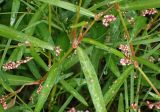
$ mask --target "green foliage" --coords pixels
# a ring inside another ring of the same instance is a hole
[[[6,111],[7,112],[65,112],[70,110],[96,112],[135,112],[139,110],[147,112],[149,109],[146,101],[152,102],[154,106],[152,110],[154,112],[159,112],[157,106],[159,102],[160,78],[160,37],[159,32],[160,4],[160,0],[78,0],[80,1],[72,0],[0,0],[0,112]],[[104,22],[104,15],[113,15],[117,18],[114,20],[109,20]],[[118,48],[124,45],[128,46],[128,49]],[[156,8],[155,11],[150,8]],[[122,62],[125,60],[130,62]],[[109,25],[107,27],[103,24]]]

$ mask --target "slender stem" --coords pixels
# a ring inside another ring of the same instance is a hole
[[[34,111],[21,99],[16,93],[15,95],[25,106],[27,108],[32,112]]]
[[[153,84],[149,79],[145,73],[144,73],[140,67],[137,67],[137,68],[140,72],[144,78],[150,85],[155,92],[156,94],[160,96],[160,93],[159,92]]]
[[[52,17],[51,6],[52,5],[48,4],[48,9],[49,13],[48,14],[48,26],[49,32],[51,35],[51,25]]]
[[[119,14],[122,24],[123,25],[126,36],[127,40],[129,43],[130,48],[131,52],[131,56],[134,57],[135,57],[135,53],[133,45],[131,41],[130,40],[130,34],[129,33],[126,25],[124,19],[120,10],[119,4],[116,4],[115,6],[117,10],[117,11]],[[136,61],[134,61],[134,64],[136,68],[139,66],[138,62]]]
[[[61,59],[59,63],[59,64],[63,64],[62,63],[65,59],[73,50],[72,46],[67,52]]]
[[[132,72],[130,76],[130,104],[131,106],[134,102],[134,72]],[[130,112],[134,112],[134,109],[131,109]]]
[[[126,79],[124,83],[125,95],[125,106],[126,110],[125,108],[126,112],[129,112],[129,108],[128,97],[128,90],[127,81]]]
[[[49,11],[48,16],[48,29],[51,36],[51,31],[52,31],[51,27],[52,15],[51,6],[52,5],[48,4],[48,13]],[[48,52],[48,58],[49,56],[48,61],[48,65],[50,68],[51,64],[51,54],[52,53]]]
[[[53,107],[54,102],[55,100],[54,101],[55,94],[57,90],[57,86],[55,85],[52,89],[49,100],[48,107],[48,112],[51,112]]]

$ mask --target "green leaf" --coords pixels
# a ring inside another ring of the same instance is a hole
[[[45,70],[48,71],[49,69],[45,62],[43,60],[38,54],[33,46],[31,46],[31,54],[36,62]]]
[[[88,106],[87,102],[85,100],[77,91],[78,90],[76,90],[68,83],[64,80],[61,80],[60,82],[65,89],[69,92],[76,98],[86,106]]]
[[[160,96],[158,96],[158,95],[151,92],[149,92],[149,96],[150,94],[154,99],[159,100],[160,100]]]
[[[39,70],[37,66],[34,62],[35,61],[31,60],[28,62],[27,63],[29,69],[37,80],[41,78],[41,76],[39,72]]]
[[[53,50],[53,46],[49,43],[43,41],[39,39],[32,36],[29,36],[21,32],[19,32],[7,26],[0,24],[0,36],[1,36],[11,39],[15,40],[19,42],[28,42],[34,45],[35,46],[40,47],[46,49]]]
[[[30,26],[39,20],[40,20],[40,18],[43,14],[44,11],[47,6],[47,4],[43,4],[38,10],[37,12],[36,10],[36,12],[33,16],[28,25],[28,28]],[[32,27],[28,29],[27,29],[25,33],[29,35],[32,35],[36,27],[34,27],[36,26]]]
[[[105,105],[107,105],[114,97],[117,93],[120,88],[126,79],[129,75],[131,71],[132,71],[134,67],[132,66],[130,66],[127,68],[126,69],[121,76],[118,77],[118,78],[110,88],[105,94],[104,97]]]
[[[10,87],[9,82],[6,76],[3,71],[0,70],[0,85],[1,83],[3,87],[9,92],[13,93],[14,92],[12,88]]]
[[[12,12],[14,13],[11,13],[10,24],[12,27],[14,23],[15,23],[17,15],[18,14],[14,12],[18,12],[20,5],[20,0],[13,0],[12,5]]]
[[[75,12],[76,12],[77,5],[72,4],[68,2],[60,0],[39,0],[37,1],[42,1],[42,2],[50,4],[61,8]],[[81,7],[80,10],[80,14],[85,15],[90,17],[94,17],[94,13],[93,13],[86,9]]]
[[[48,71],[48,76],[46,80],[43,85],[43,88],[39,95],[37,104],[36,104],[34,112],[40,112],[40,111],[43,107],[43,106],[45,103],[48,97],[51,90],[55,83],[57,78],[61,71],[61,65],[57,64],[59,63],[54,63],[51,68],[49,72]]]
[[[138,10],[152,8],[160,8],[160,1],[158,0],[135,0],[137,1],[127,3],[120,6],[120,9],[123,10]]]
[[[98,81],[98,76],[97,78],[96,72],[89,58],[85,52],[84,52],[82,48],[78,47],[77,50],[77,52],[81,66],[82,69],[86,80],[89,91],[94,105],[96,110],[96,112],[104,112],[108,111],[106,110],[104,102],[102,93],[100,85]]]
[[[111,47],[109,47],[101,43],[90,38],[85,38],[84,37],[83,42],[95,45],[97,48],[107,51],[110,53],[111,53],[121,58],[125,57],[124,56],[123,53],[122,53],[119,51]]]
[[[158,72],[159,74],[160,72],[160,66],[159,68],[156,64],[152,63],[145,59],[140,57],[134,57],[133,59],[138,61],[139,63],[143,64],[149,68],[153,70]]]
[[[109,69],[113,72],[116,77],[119,77],[120,76],[120,72],[117,65],[116,66],[116,61],[114,61],[114,60],[111,56],[110,58],[108,64]],[[106,62],[107,62],[107,61],[106,60]]]
[[[146,24],[146,20],[148,20],[146,18],[142,16],[138,16],[138,18],[137,16],[135,22],[134,27],[131,34],[132,34],[131,37],[134,38],[136,37],[141,30],[145,28]]]
[[[27,83],[31,83],[35,81],[31,78],[23,76],[13,75],[5,73],[6,76],[8,80],[9,84],[10,85],[14,85],[15,86],[19,85],[23,85]]]
[[[10,61],[14,61],[21,60],[22,57],[25,50],[25,46],[19,46],[15,49],[14,49],[8,60],[8,63]]]
[[[118,110],[118,112],[124,112],[124,100],[122,92],[119,97]]]

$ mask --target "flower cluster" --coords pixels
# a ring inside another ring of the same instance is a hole
[[[137,107],[138,107],[136,103],[132,103],[131,106],[132,109],[137,109]]]
[[[5,110],[8,108],[4,97],[0,98],[0,103]]]
[[[21,60],[14,62],[11,61],[5,64],[2,65],[4,66],[2,66],[5,71],[8,70],[15,69],[19,67],[20,65],[26,63],[32,59],[34,58],[30,57],[27,57],[23,60]]]
[[[56,56],[59,56],[62,50],[60,47],[61,46],[57,46],[54,48]]]
[[[148,58],[150,62],[154,62],[155,60],[155,58],[151,56]]]
[[[119,47],[120,50],[124,53],[125,57],[126,58],[122,58],[120,61],[121,65],[128,65],[132,64],[132,62],[130,58],[129,48],[128,45],[123,45],[122,43]]]
[[[136,24],[135,23],[135,19],[132,17],[128,17],[128,22],[132,25]]]
[[[105,15],[102,21],[103,25],[107,27],[109,24],[110,23],[116,20],[116,17],[113,15]]]
[[[148,15],[152,15],[158,12],[157,11],[155,8],[150,8],[152,9],[148,9],[142,12],[143,17],[144,16]]]
[[[160,101],[155,103],[153,103],[149,101],[146,102],[149,109],[151,109],[155,108],[156,109],[160,109]]]

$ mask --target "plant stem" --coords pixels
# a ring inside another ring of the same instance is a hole
[[[159,92],[153,84],[149,79],[145,73],[144,73],[140,67],[137,67],[137,68],[140,72],[144,78],[150,85],[155,92],[156,94],[160,96],[160,93]]]

